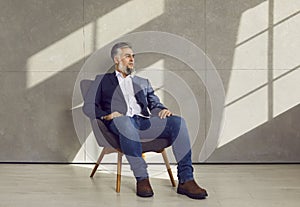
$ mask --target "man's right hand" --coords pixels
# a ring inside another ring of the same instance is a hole
[[[124,115],[116,111],[112,113],[105,116],[103,116],[103,119],[108,121],[120,116],[122,116]]]

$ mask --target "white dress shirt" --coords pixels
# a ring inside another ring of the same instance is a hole
[[[133,75],[129,75],[124,78],[122,74],[120,72],[116,71],[116,75],[118,79],[119,84],[125,99],[127,106],[127,111],[126,116],[130,116],[131,117],[135,115],[141,115],[141,107],[137,102],[137,100],[136,100],[132,81]]]

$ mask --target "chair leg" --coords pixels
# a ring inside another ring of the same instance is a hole
[[[170,179],[171,182],[173,187],[177,186],[176,185],[173,175],[170,165],[167,155],[165,150],[164,150],[161,152],[166,166]]]
[[[106,153],[107,155],[107,149],[105,148],[103,148],[97,161],[91,174],[90,175],[91,179],[92,178],[97,170],[97,169],[103,158]]]
[[[117,168],[117,175],[116,188],[116,192],[118,193],[120,192],[121,178],[121,173],[122,161],[122,157],[124,155],[120,152],[118,152]]]

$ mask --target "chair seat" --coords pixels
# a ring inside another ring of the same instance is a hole
[[[144,142],[142,142],[142,146],[143,152],[148,152],[152,151],[156,152],[160,152],[165,148],[169,147],[171,145],[168,140],[169,139],[163,138],[158,138],[150,141]]]
[[[101,132],[104,136],[96,136],[97,141],[100,146],[102,146],[111,147],[116,149],[120,149],[119,139],[116,135],[109,131],[105,125],[101,120],[97,119],[96,119],[94,124],[98,126],[95,128],[99,128]],[[169,147],[171,144],[167,138],[159,138],[149,141],[144,139],[141,140],[143,152],[148,152],[152,151],[156,152],[160,152],[165,148]]]

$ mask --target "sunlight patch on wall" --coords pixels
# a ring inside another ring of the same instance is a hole
[[[290,0],[286,1],[282,0],[274,0],[274,24],[279,23],[277,22],[281,21],[291,15],[296,13],[300,11],[300,1],[298,0]]]
[[[267,121],[268,117],[268,90],[267,86],[268,78],[268,34],[266,30],[268,27],[268,2],[264,2],[246,11],[241,15],[240,24],[238,31],[236,43],[237,46],[234,53],[232,69],[226,96],[225,109],[224,113],[226,118],[224,125],[224,128],[218,142],[218,148],[232,141],[242,135]]]
[[[268,2],[264,2],[250,9],[249,9],[243,13],[242,13],[238,30],[237,39],[236,45],[237,43],[237,45],[246,40],[260,33],[268,28]]]
[[[267,42],[268,37],[267,33],[264,33],[236,48],[234,53],[233,60],[233,64],[232,68],[233,70],[238,69],[267,69],[268,59],[267,53],[268,45],[267,47],[268,40]]]
[[[226,100],[225,105],[231,104],[238,101],[244,97],[246,95],[250,93],[255,93],[256,89],[263,86],[267,84],[268,78],[268,71],[266,70],[233,70],[231,71],[230,80],[228,86],[228,90],[226,96]]]
[[[275,81],[274,82],[274,102],[273,106],[274,112],[274,117],[275,117],[296,106],[300,103],[300,95],[299,91],[300,87],[300,69],[299,69],[290,73]]]
[[[274,80],[274,90],[273,105],[274,117],[275,117],[296,106],[300,103],[300,95],[299,91],[300,85],[300,37],[300,1],[296,0],[284,1],[278,0],[274,0],[274,24],[283,21],[274,28],[274,50],[273,54],[274,66],[273,76]]]
[[[268,36],[267,32],[263,32],[268,28],[268,2],[263,2],[257,6],[246,11],[241,15],[236,44],[237,46],[234,53],[232,69],[267,69],[267,40]]]
[[[95,52],[92,50],[98,49],[102,47],[118,37],[126,34],[134,30],[139,27],[163,14],[165,9],[164,8],[165,3],[164,0],[154,0],[150,1],[144,0],[132,0],[115,9],[108,13],[104,16],[95,21],[95,24],[89,24],[86,28],[87,39],[86,40],[86,51],[89,53]],[[93,32],[95,26],[97,31],[97,36],[93,38]],[[96,48],[93,46],[96,42]]]
[[[100,153],[103,148],[104,147],[99,147],[99,145],[97,143],[94,133],[91,130],[88,135],[84,143],[83,142],[81,147],[74,158],[72,162],[92,162],[90,163],[96,162]],[[112,159],[109,162],[111,163],[116,161],[116,158]],[[107,160],[108,156],[107,155],[105,160]]]
[[[267,102],[268,96],[267,92],[268,70],[232,70],[228,87],[226,98],[226,105],[224,113],[226,118],[223,131],[219,139],[218,147],[220,147],[235,139],[254,128],[267,121]]]
[[[127,33],[132,31],[159,16],[163,14],[164,10],[164,0],[155,0],[151,1],[141,0],[132,0],[111,11],[105,15],[77,30],[28,58],[27,63],[27,71],[31,72],[35,71],[54,72],[36,79],[29,75],[27,78],[27,88],[31,88],[39,84],[83,59],[84,57],[89,55],[94,52],[95,48],[97,49]],[[120,18],[121,15],[124,18]]]
[[[274,29],[274,48],[273,52],[274,58],[273,57],[274,63],[274,78],[275,78],[282,74],[286,72],[282,70],[292,69],[300,65],[300,29],[299,31],[300,25],[300,13],[299,15],[294,16],[278,25]]]
[[[55,75],[59,72],[62,71],[83,58],[84,52],[83,44],[78,44],[78,42],[83,42],[83,33],[82,28],[67,36],[47,47],[37,53],[33,55],[27,59],[27,72],[48,72],[48,74],[44,74],[41,76],[35,76],[36,78],[29,73],[27,73],[27,77],[26,81],[27,88],[31,88],[40,83]]]
[[[226,107],[224,112],[226,119],[224,124],[224,128],[218,143],[218,148],[230,142],[249,131],[259,126],[264,123],[268,120],[268,104],[267,100],[268,94],[267,87],[263,87],[250,95],[227,107]]]

